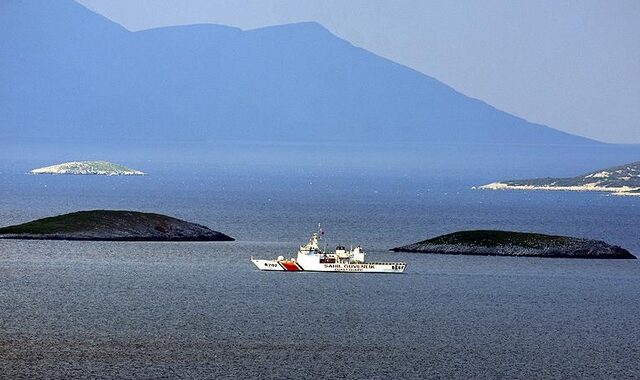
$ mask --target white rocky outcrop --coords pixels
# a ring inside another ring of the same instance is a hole
[[[146,173],[117,164],[105,161],[79,161],[75,162],[69,162],[35,169],[30,171],[31,174],[43,174],[66,175],[101,175],[114,176],[118,175],[133,176],[139,176],[146,175]]]

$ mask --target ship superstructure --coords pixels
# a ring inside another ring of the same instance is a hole
[[[323,233],[313,233],[310,239],[306,244],[299,247],[296,258],[286,259],[281,256],[274,260],[267,260],[250,258],[251,260],[260,270],[273,271],[310,271],[333,272],[356,272],[379,273],[403,273],[406,266],[406,262],[365,262],[366,253],[363,248],[359,246],[353,247],[348,250],[343,246],[337,246],[334,252],[323,251],[318,244]]]

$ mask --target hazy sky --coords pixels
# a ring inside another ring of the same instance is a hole
[[[356,45],[437,78],[467,95],[481,99],[498,108],[533,121],[569,132],[609,142],[640,143],[640,0],[596,1],[586,0],[574,1],[552,0],[523,1],[511,0],[441,1],[413,0],[281,0],[277,1],[255,0],[77,0],[81,3],[132,30],[171,25],[198,23],[217,23],[248,29],[269,25],[306,21],[317,21],[339,36]]]

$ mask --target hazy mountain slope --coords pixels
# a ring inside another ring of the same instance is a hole
[[[432,78],[353,46],[314,23],[293,24],[247,31],[216,25],[199,25],[162,28],[133,33],[71,1],[0,0],[0,79],[3,84],[0,88],[0,136],[19,137],[73,137],[111,139],[252,140],[385,142],[389,141],[506,143],[579,144],[595,142],[531,123],[498,110],[482,102],[465,96]]]

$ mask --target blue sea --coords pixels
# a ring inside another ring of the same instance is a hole
[[[486,191],[471,188],[495,180],[546,175],[575,175],[640,158],[638,148],[550,149],[542,153],[529,147],[499,147],[486,154],[486,147],[417,147],[392,153],[379,147],[355,152],[348,147],[268,146],[259,145],[188,149],[193,155],[172,152],[163,146],[107,158],[150,173],[144,177],[36,176],[24,174],[30,169],[72,159],[59,152],[26,156],[0,154],[0,225],[9,225],[56,214],[87,209],[130,209],[163,213],[199,223],[237,238],[236,242],[160,243],[126,242],[0,241],[0,378],[138,378],[348,378],[352,379],[425,378],[576,378],[615,379],[640,378],[640,260],[551,259],[392,253],[387,249],[463,229],[510,229],[601,239],[640,255],[640,198],[587,193]],[[292,256],[321,222],[328,246],[362,244],[368,251],[370,260],[402,260],[408,263],[405,275],[260,272],[250,264],[249,257]],[[97,153],[85,152],[84,158],[100,158]]]

